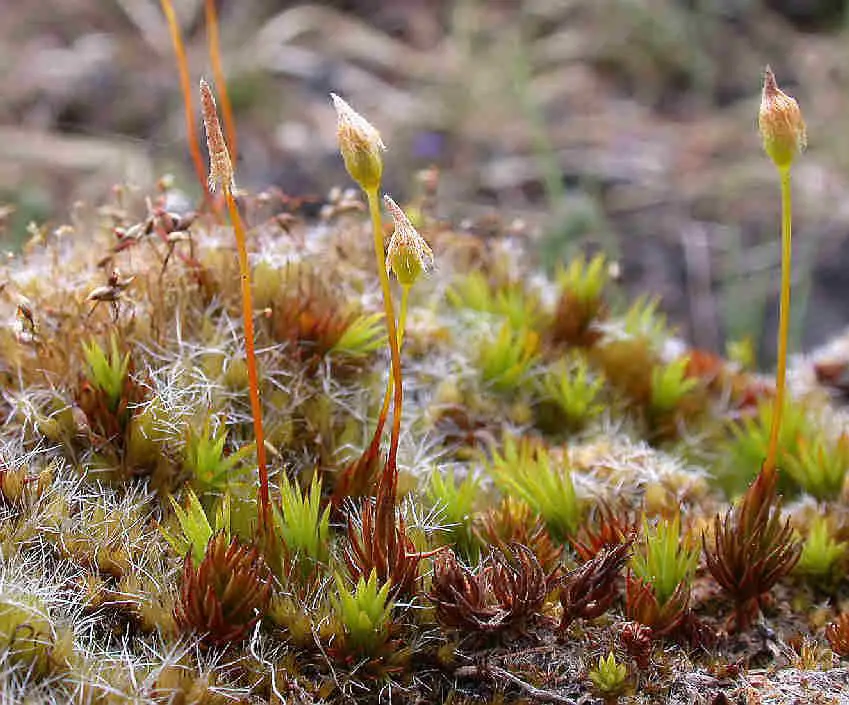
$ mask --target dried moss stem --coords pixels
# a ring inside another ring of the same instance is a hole
[[[230,219],[234,229],[237,245],[240,271],[247,367],[250,398],[253,420],[260,484],[259,490],[260,520],[259,524],[261,531],[270,526],[269,482],[263,428],[254,339],[253,309],[250,274],[248,262],[245,230],[230,188],[225,186],[224,193]]]
[[[171,0],[160,0],[161,7],[166,17],[172,42],[174,49],[184,107],[185,120],[190,152],[197,178],[207,204],[212,204],[212,200],[206,188],[206,170],[200,150],[200,145],[195,122],[188,67],[185,49],[177,18]]]
[[[214,78],[218,91],[227,141],[232,162],[237,164],[237,135],[232,110],[221,60],[219,26],[218,17],[215,5],[215,0],[205,0],[205,13],[208,41],[208,49]]]
[[[375,257],[382,290],[391,359],[391,377],[387,387],[394,386],[393,417],[389,453],[387,463],[387,473],[394,473],[398,447],[403,399],[403,393],[400,354],[389,277],[386,269],[382,222],[378,189],[374,188],[366,191],[373,232]]]
[[[780,169],[781,185],[782,219],[782,266],[779,321],[775,401],[767,455],[763,470],[768,473],[774,473],[777,467],[778,445],[785,398],[787,353],[789,329],[791,260],[792,255],[791,234],[792,212],[790,167]]]

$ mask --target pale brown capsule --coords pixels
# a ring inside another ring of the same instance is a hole
[[[94,303],[88,314],[90,317],[100,302],[108,302],[112,311],[113,319],[117,321],[120,303],[124,292],[134,280],[136,276],[131,276],[122,278],[118,270],[114,270],[108,279],[107,285],[97,287],[91,291],[86,299]]]
[[[121,273],[116,269],[109,275],[109,279],[106,286],[99,286],[93,289],[87,297],[88,301],[117,301],[126,288],[131,285],[136,276],[121,278]]]
[[[167,235],[166,241],[170,244],[181,242],[185,242],[191,239],[191,235],[187,232],[182,230],[178,230],[172,232]]]
[[[121,291],[115,287],[107,286],[99,286],[92,290],[88,295],[87,300],[92,301],[106,301],[110,302],[115,301],[120,297]]]
[[[32,308],[28,300],[22,298],[19,302],[16,309],[16,317],[18,325],[18,339],[24,342],[37,342],[39,336],[35,316]]]
[[[207,138],[207,144],[210,161],[210,170],[208,180],[208,187],[210,192],[214,192],[218,186],[231,193],[235,192],[234,172],[228,149],[220,125],[215,100],[209,85],[205,80],[201,78],[200,85],[202,115]]]

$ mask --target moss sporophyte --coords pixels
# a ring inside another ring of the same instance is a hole
[[[769,447],[764,466],[765,472],[775,472],[781,419],[784,406],[791,281],[791,230],[792,216],[791,193],[791,167],[797,155],[807,146],[806,128],[797,101],[779,89],[771,69],[768,65],[765,70],[761,104],[758,123],[765,151],[776,167],[780,177],[782,216],[781,221],[782,265],[775,404]]]
[[[250,396],[260,482],[259,493],[260,514],[258,527],[260,531],[266,534],[271,531],[271,520],[268,473],[255,349],[252,294],[245,231],[234,198],[235,179],[231,159],[222,133],[212,92],[207,82],[201,78],[200,89],[203,121],[206,130],[208,151],[210,155],[210,169],[208,183],[211,192],[220,187],[223,191],[237,243],[241,280],[243,323]]]
[[[783,414],[785,410],[787,345],[789,327],[791,252],[791,167],[796,156],[806,145],[805,127],[797,102],[778,88],[772,70],[766,67],[759,117],[759,127],[765,150],[780,174],[782,215],[781,221],[782,263],[777,369],[772,419],[766,457],[757,476],[741,499],[721,517],[716,514],[711,538],[704,531],[702,541],[707,565],[714,578],[735,601],[734,628],[745,630],[758,614],[765,595],[778,581],[793,570],[801,556],[801,543],[795,538],[789,519],[782,520],[777,489],[777,476]]]

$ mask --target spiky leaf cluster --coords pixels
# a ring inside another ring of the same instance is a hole
[[[254,452],[253,444],[248,444],[229,454],[224,454],[227,441],[227,430],[223,426],[213,429],[212,419],[208,416],[199,429],[191,425],[187,427],[183,461],[184,468],[189,474],[189,482],[202,494],[217,494],[244,477],[244,471],[239,468],[240,463]]]
[[[480,272],[471,272],[464,277],[457,279],[447,291],[446,295],[449,303],[456,308],[464,308],[505,318],[510,327],[517,329],[525,327],[534,328],[541,316],[540,303],[537,297],[532,294],[520,283],[508,283],[492,286],[486,275]]]
[[[703,532],[702,541],[707,567],[720,586],[735,601],[737,628],[741,630],[746,628],[759,609],[761,597],[794,568],[801,554],[801,544],[795,539],[789,519],[782,521],[776,488],[777,478],[775,473],[762,470],[743,498],[725,512],[724,516],[716,515],[710,537]]]
[[[849,550],[849,544],[844,541],[840,541],[835,538],[832,523],[829,519],[823,516],[817,516],[812,519],[803,543],[800,557],[794,572],[825,588],[833,585],[843,572]]]
[[[528,376],[531,369],[538,362],[539,334],[526,328],[513,328],[509,323],[505,323],[494,338],[485,339],[479,347],[477,361],[483,381],[501,394],[515,391]]]
[[[235,536],[230,542],[223,531],[211,537],[201,562],[196,562],[191,553],[186,556],[182,572],[180,598],[175,609],[175,618],[181,629],[198,633],[204,642],[211,645],[223,645],[236,643],[244,639],[268,607],[271,589],[271,576],[256,547],[244,546]]]
[[[700,549],[687,535],[681,536],[680,515],[671,520],[660,520],[653,529],[644,522],[644,538],[639,543],[631,562],[631,569],[638,578],[651,586],[656,598],[661,605],[668,601],[682,584],[687,589],[698,562]]]
[[[390,595],[394,598],[414,595],[419,577],[420,564],[425,555],[419,552],[407,532],[406,523],[402,517],[396,517],[394,506],[381,505],[379,496],[377,502],[367,498],[362,501],[358,518],[349,514],[347,525],[348,544],[344,556],[345,562],[352,579],[357,580],[375,574],[381,585],[391,582]]]
[[[828,625],[825,633],[831,647],[835,653],[844,658],[849,658],[849,612],[844,612],[839,615],[836,620]]]
[[[119,352],[117,338],[113,335],[110,339],[110,347],[109,352],[104,351],[95,339],[83,344],[83,351],[87,366],[86,376],[90,384],[105,395],[107,408],[113,413],[117,411],[128,375],[130,362],[130,356],[129,351],[123,355]]]
[[[445,477],[438,471],[432,473],[426,489],[427,501],[438,514],[447,534],[447,543],[454,546],[467,558],[473,558],[478,554],[480,546],[479,540],[473,529],[475,514],[475,508],[478,503],[481,489],[479,478],[470,473],[465,478],[458,482],[452,469]]]
[[[214,519],[214,528],[210,523],[205,510],[196,494],[189,489],[186,494],[186,508],[181,507],[173,497],[169,497],[173,509],[180,529],[180,534],[173,533],[164,527],[160,527],[160,531],[177,554],[181,556],[191,555],[196,563],[200,563],[203,559],[209,542],[215,533],[223,532],[229,541],[230,527],[230,499],[226,494],[218,505]]]
[[[507,435],[503,441],[500,452],[493,449],[488,465],[489,471],[501,491],[506,495],[511,494],[519,498],[539,513],[554,536],[563,539],[576,531],[580,517],[580,504],[577,498],[566,457],[555,458],[551,452],[539,443],[527,438],[517,440]]]
[[[348,588],[345,581],[340,576],[336,577],[338,596],[333,599],[334,611],[343,629],[344,651],[359,656],[372,656],[388,640],[393,604],[389,596],[391,586],[391,582],[380,582],[374,570],[366,579],[361,575],[353,589]]]
[[[599,398],[605,383],[602,375],[592,373],[586,359],[578,356],[571,365],[563,361],[549,369],[538,381],[541,408],[538,415],[550,410],[553,418],[545,425],[553,430],[560,426],[569,429],[580,429],[603,411],[604,407]]]
[[[299,487],[287,477],[283,477],[280,487],[280,502],[274,505],[274,523],[276,535],[282,543],[287,558],[288,568],[285,573],[290,576],[295,569],[303,580],[314,572],[318,565],[327,563],[329,556],[329,531],[330,504],[322,508],[321,483],[317,473],[313,478],[308,491],[302,493]]]
[[[505,496],[498,505],[479,515],[476,520],[474,530],[481,546],[494,545],[504,551],[512,544],[521,544],[532,550],[546,574],[553,574],[559,565],[563,549],[559,542],[553,540],[543,520],[535,514],[528,504],[512,496]]]
[[[525,546],[514,544],[505,552],[494,548],[474,572],[462,565],[450,549],[439,554],[435,561],[432,585],[427,597],[435,604],[437,620],[446,627],[486,633],[499,632],[522,625],[530,619],[541,607],[547,592],[547,579],[533,552]]]
[[[618,545],[603,548],[595,555],[563,578],[559,596],[563,612],[560,625],[561,630],[577,619],[592,619],[598,617],[609,609],[618,594],[617,580],[622,569],[631,555],[631,541],[629,540]]]
[[[606,303],[603,298],[603,291],[609,280],[607,260],[603,254],[598,254],[588,262],[583,255],[573,258],[568,265],[558,268],[556,279],[560,294],[551,325],[550,334],[553,343],[584,347],[589,347],[602,336],[597,324],[606,317],[608,311]]]
[[[606,658],[600,656],[596,666],[588,672],[588,676],[598,693],[608,702],[615,702],[619,694],[626,688],[628,671],[626,665],[617,661],[614,652],[611,651]]]
[[[796,454],[787,454],[783,468],[800,489],[821,501],[825,501],[837,498],[843,489],[849,468],[849,436],[845,432],[836,441],[832,441],[819,432],[806,436],[801,436],[797,438]]]
[[[586,521],[582,522],[575,536],[570,537],[570,542],[581,560],[588,561],[599,553],[603,548],[616,546],[632,540],[637,534],[639,530],[639,519],[636,512],[631,511],[628,507],[620,505],[613,505],[601,500],[591,511]]]

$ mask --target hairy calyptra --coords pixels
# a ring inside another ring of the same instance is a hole
[[[764,81],[759,116],[759,128],[763,141],[765,151],[779,170],[789,169],[796,155],[806,147],[807,141],[805,124],[797,101],[785,93],[778,87],[773,71],[767,66],[764,73]]]

